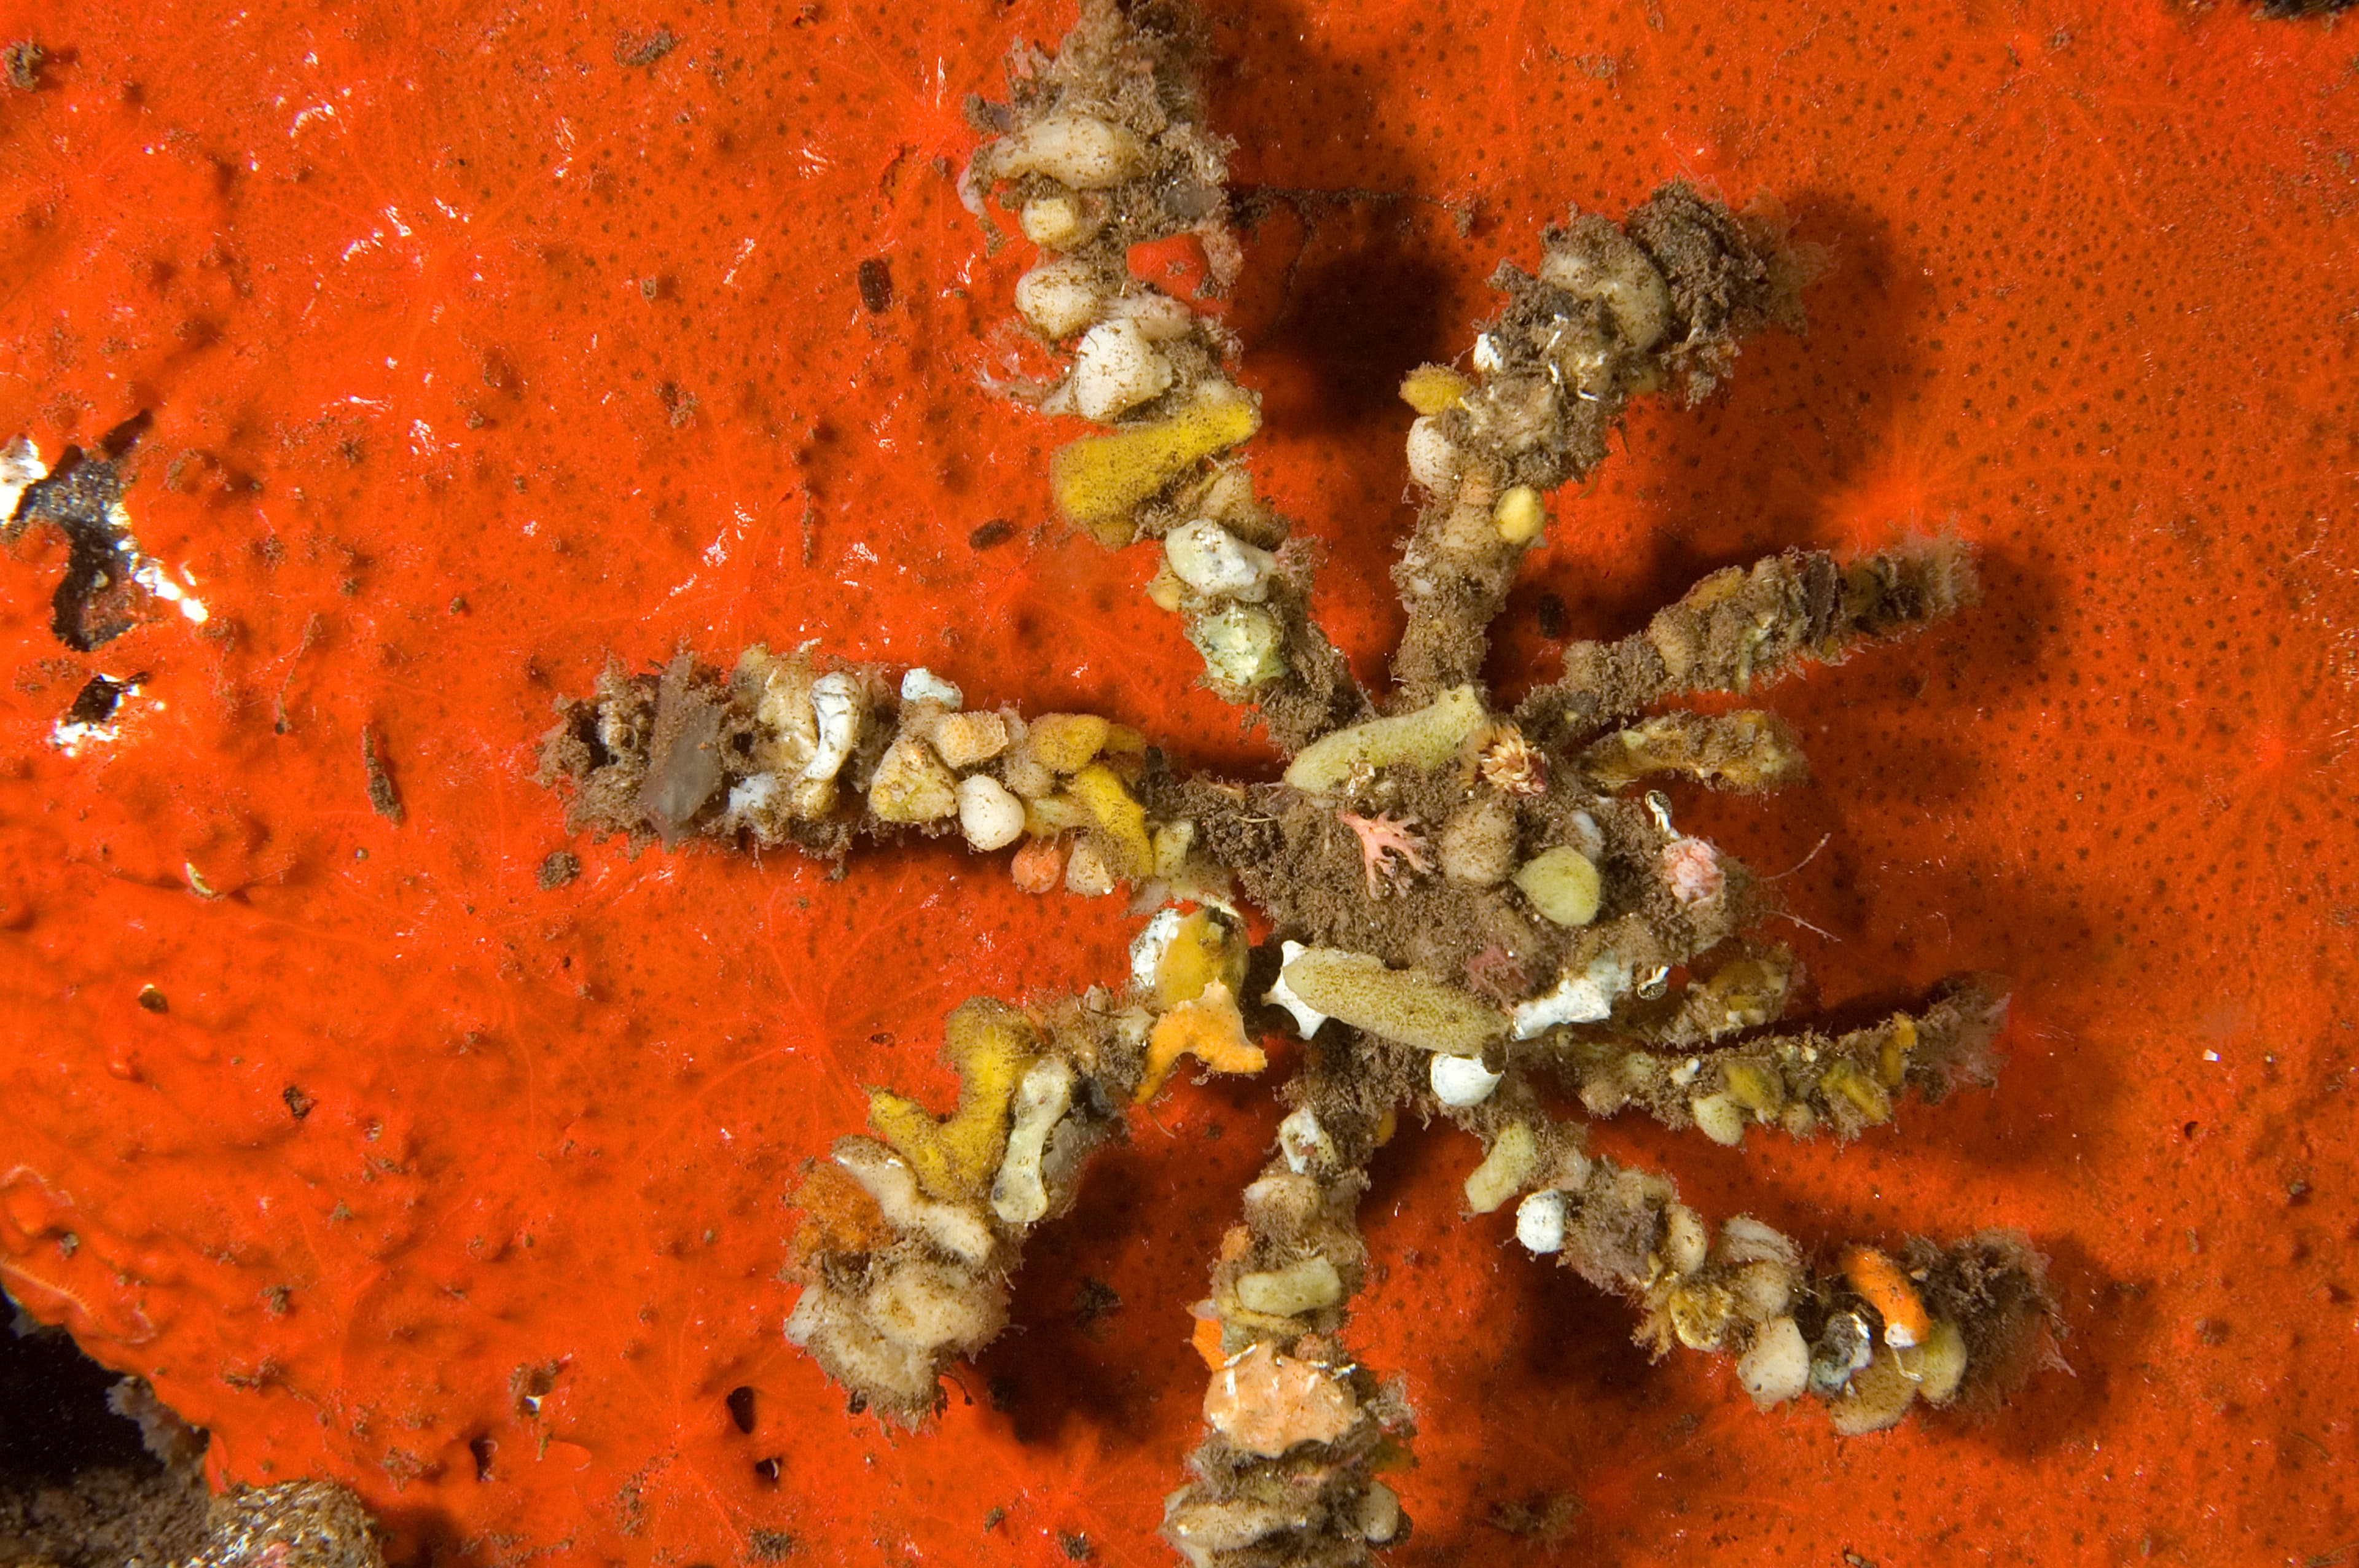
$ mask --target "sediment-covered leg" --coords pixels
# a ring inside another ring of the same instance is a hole
[[[1347,1303],[1364,1281],[1366,1260],[1353,1215],[1366,1184],[1365,1162],[1392,1130],[1393,1118],[1349,1053],[1321,1054],[1285,1092],[1295,1106],[1279,1129],[1279,1151],[1245,1191],[1244,1221],[1225,1235],[1207,1300],[1198,1305],[1197,1346],[1212,1373],[1204,1401],[1207,1434],[1190,1458],[1190,1482],[1167,1498],[1163,1534],[1195,1568],[1243,1568],[1277,1563],[1341,1567],[1367,1562],[1372,1548],[1398,1541],[1408,1525],[1381,1472],[1402,1462],[1412,1424],[1405,1396],[1349,1357],[1342,1343]]]
[[[1074,415],[1109,427],[1061,448],[1051,463],[1051,487],[1062,515],[1109,548],[1156,539],[1165,558],[1148,596],[1181,619],[1205,664],[1205,683],[1229,700],[1253,704],[1275,743],[1288,752],[1321,731],[1364,716],[1368,707],[1342,658],[1307,613],[1312,556],[1289,541],[1291,524],[1256,497],[1249,474],[1231,456],[1259,428],[1259,406],[1225,371],[1236,345],[1210,307],[1235,275],[1239,251],[1226,223],[1226,141],[1206,129],[1197,31],[1176,8],[1090,2],[1054,57],[1036,54],[1011,79],[1011,102],[977,112],[995,137],[976,151],[961,189],[978,217],[995,193],[1041,256],[1016,287],[1017,313],[1060,364],[1052,379],[1003,389],[1051,413]],[[1173,292],[1132,272],[1131,256],[1173,242],[1197,246],[1204,271],[1193,292]]]
[[[1808,662],[1838,663],[1864,641],[1902,634],[1973,603],[1978,589],[1971,555],[1953,541],[1932,541],[1882,551],[1844,563],[1824,551],[1788,551],[1745,568],[1729,568],[1704,578],[1677,602],[1658,612],[1645,631],[1609,643],[1584,642],[1567,649],[1562,677],[1530,693],[1516,712],[1527,731],[1553,740],[1582,739],[1671,695],[1704,691],[1746,692]]]
[[[1630,1298],[1643,1312],[1636,1337],[1660,1356],[1676,1346],[1734,1357],[1738,1379],[1761,1409],[1809,1395],[1823,1402],[1837,1431],[1854,1436],[1896,1424],[1919,1398],[1930,1406],[1995,1403],[2049,1351],[2058,1314],[2045,1282],[2045,1261],[2020,1235],[1986,1231],[1947,1247],[1912,1238],[1892,1252],[1860,1245],[1840,1249],[1833,1269],[1816,1268],[1798,1243],[1760,1221],[1739,1215],[1712,1229],[1664,1177],[1590,1156],[1578,1130],[1551,1123],[1524,1104],[1506,1098],[1476,1110],[1449,1113],[1485,1141],[1485,1157],[1465,1182],[1468,1209],[1488,1214],[1517,1197],[1516,1237],[1533,1255],[1553,1255],[1596,1287]]]
[[[1419,415],[1408,439],[1409,471],[1430,496],[1393,573],[1408,616],[1393,666],[1402,705],[1422,704],[1449,687],[1478,679],[1495,620],[1523,557],[1543,534],[1546,492],[1591,472],[1607,456],[1606,437],[1635,395],[1670,385],[1696,402],[1729,370],[1741,337],[1772,322],[1801,325],[1793,278],[1772,233],[1685,185],[1667,184],[1618,226],[1595,214],[1580,214],[1547,235],[1537,276],[1503,263],[1491,280],[1510,300],[1476,339],[1469,373],[1430,364],[1411,374],[1402,392]]]

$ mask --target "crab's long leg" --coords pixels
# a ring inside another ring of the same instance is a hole
[[[1547,235],[1537,276],[1504,263],[1492,278],[1509,302],[1476,338],[1469,373],[1433,364],[1411,373],[1401,391],[1419,414],[1407,443],[1410,473],[1430,496],[1393,573],[1408,617],[1393,665],[1402,706],[1415,706],[1480,676],[1489,632],[1522,558],[1542,535],[1545,493],[1591,472],[1607,455],[1606,437],[1633,396],[1668,384],[1697,402],[1727,373],[1742,336],[1774,321],[1800,325],[1791,278],[1771,235],[1683,184],[1671,183],[1633,211],[1622,224],[1582,213]]]
[[[1718,1142],[1735,1145],[1757,1124],[1799,1138],[1828,1130],[1843,1139],[1893,1119],[1896,1097],[1911,1088],[1931,1103],[1963,1085],[1990,1083],[1995,1076],[1994,1045],[2005,1018],[2005,995],[1983,980],[1954,981],[1920,1010],[1894,1012],[1875,1023],[1832,1034],[1810,1028],[1745,1033],[1729,1044],[1714,1043],[1735,1031],[1755,1029],[1781,1013],[1791,961],[1780,950],[1770,949],[1734,957],[1666,1002],[1663,1016],[1609,1031],[1567,1031],[1538,1045],[1527,1059],[1550,1060],[1593,1117],[1638,1110],[1673,1128],[1695,1127]]]
[[[1404,1457],[1412,1424],[1403,1394],[1350,1358],[1341,1341],[1347,1302],[1362,1284],[1366,1257],[1353,1215],[1367,1184],[1366,1161],[1391,1131],[1394,1113],[1371,1088],[1380,1075],[1366,1070],[1385,1049],[1364,1042],[1345,1050],[1314,1054],[1306,1071],[1281,1092],[1295,1107],[1280,1126],[1278,1152],[1245,1190],[1244,1221],[1225,1236],[1207,1301],[1200,1304],[1197,1343],[1212,1373],[1203,1408],[1209,1430],[1190,1459],[1190,1481],[1167,1499],[1164,1535],[1195,1568],[1238,1568],[1274,1562],[1343,1565],[1366,1561],[1371,1548],[1397,1540],[1408,1527],[1397,1498],[1379,1474]]]
[[[1972,559],[1961,546],[1939,541],[1900,547],[1843,562],[1825,551],[1788,551],[1745,568],[1732,567],[1708,576],[1654,617],[1645,631],[1612,643],[1582,642],[1566,650],[1563,676],[1531,692],[1516,710],[1517,722],[1534,735],[1578,742],[1664,698],[1688,692],[1745,692],[1810,662],[1837,663],[1864,641],[1902,634],[1972,603],[1978,591]]]
[[[2041,1258],[2020,1235],[1986,1231],[1945,1247],[1912,1238],[1890,1253],[1861,1245],[1841,1249],[1832,1270],[1813,1266],[1799,1244],[1760,1221],[1740,1215],[1712,1229],[1664,1177],[1590,1156],[1580,1129],[1549,1122],[1519,1096],[1506,1095],[1478,1108],[1444,1111],[1484,1141],[1484,1158],[1464,1183],[1468,1209],[1489,1214],[1516,1199],[1516,1237],[1534,1255],[1552,1254],[1596,1287],[1631,1298],[1644,1314],[1636,1337],[1662,1356],[1675,1346],[1735,1357],[1738,1379],[1762,1409],[1808,1395],[1823,1402],[1837,1431],[1851,1435],[1898,1422],[1920,1397],[1930,1405],[1994,1403],[2015,1387],[2047,1350],[2057,1319]]]
[[[1259,427],[1258,402],[1225,372],[1236,344],[1209,307],[1234,276],[1238,248],[1226,225],[1226,142],[1207,130],[1198,45],[1173,22],[1125,13],[1109,0],[1089,0],[1058,51],[1013,81],[1013,102],[985,114],[998,136],[977,150],[961,187],[978,217],[995,192],[1016,210],[1019,228],[1041,256],[1016,286],[1017,312],[1044,343],[1069,358],[1053,382],[1006,388],[1050,413],[1081,416],[1109,430],[1073,441],[1055,454],[1050,479],[1060,513],[1109,548],[1158,539],[1165,563],[1148,595],[1181,618],[1216,693],[1256,708],[1274,743],[1289,753],[1319,733],[1366,716],[1369,707],[1339,653],[1308,615],[1310,557],[1289,542],[1291,524],[1256,497],[1251,477],[1231,456]],[[1134,274],[1129,260],[1139,249],[1192,237],[1207,272],[1187,297]]]

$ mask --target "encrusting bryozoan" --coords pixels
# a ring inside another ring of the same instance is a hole
[[[1344,1342],[1369,1263],[1353,1217],[1373,1154],[1415,1116],[1447,1119],[1480,1142],[1462,1185],[1464,1211],[1636,1306],[1642,1343],[1721,1354],[1757,1405],[1816,1399],[1841,1433],[1871,1433],[1923,1405],[1993,1404],[2038,1362],[2055,1323],[2038,1253],[2009,1234],[1844,1249],[1832,1266],[1750,1217],[1708,1222],[1662,1176],[1597,1159],[1538,1092],[1552,1076],[1594,1118],[1633,1109],[1730,1146],[1755,1131],[1850,1139],[1893,1124],[1904,1101],[1992,1081],[2006,998],[1991,980],[1954,979],[1919,1005],[1836,1033],[1782,1026],[1803,985],[1793,953],[1756,935],[1774,898],[1738,859],[1678,825],[1658,779],[1767,793],[1807,776],[1797,734],[1767,710],[1657,711],[1682,693],[1741,694],[1964,609],[1976,593],[1972,558],[1951,542],[1913,543],[1847,560],[1802,549],[1712,574],[1630,637],[1571,646],[1560,676],[1502,712],[1481,682],[1491,622],[1548,520],[1549,492],[1594,469],[1632,396],[1710,395],[1751,331],[1799,322],[1797,276],[1774,232],[1685,185],[1666,186],[1619,222],[1581,213],[1546,234],[1535,270],[1498,268],[1506,303],[1459,363],[1410,370],[1405,466],[1428,500],[1393,573],[1408,617],[1388,698],[1364,693],[1309,613],[1309,560],[1241,462],[1261,412],[1226,369],[1235,346],[1212,315],[1129,273],[1132,246],[1191,235],[1217,289],[1239,265],[1225,222],[1224,142],[1205,127],[1193,27],[1172,8],[1090,0],[1059,53],[1024,56],[960,187],[979,217],[996,204],[1039,254],[1015,288],[1017,313],[1066,368],[1011,396],[1103,425],[1055,454],[1049,484],[1062,514],[1103,546],[1158,551],[1149,598],[1178,615],[1215,692],[1247,707],[1288,762],[1269,783],[1199,776],[1103,717],[975,706],[947,679],[752,647],[723,671],[683,653],[641,674],[611,668],[544,741],[543,778],[570,787],[573,825],[647,843],[796,848],[838,860],[861,838],[956,835],[1032,892],[1133,892],[1150,918],[1119,990],[959,1008],[944,1033],[962,1088],[948,1115],[875,1089],[870,1126],[807,1170],[788,1266],[805,1287],[787,1330],[866,1410],[916,1426],[937,1408],[941,1371],[1000,1331],[1024,1239],[1070,1205],[1085,1158],[1180,1069],[1258,1074],[1273,1032],[1305,1041],[1275,1142],[1195,1307],[1207,1432],[1165,1509],[1165,1538],[1197,1568],[1359,1563],[1410,1528],[1390,1482],[1414,1432],[1408,1390],[1358,1363]],[[1249,902],[1271,933],[1256,946],[1240,911]]]

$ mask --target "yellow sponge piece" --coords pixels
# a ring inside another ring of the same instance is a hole
[[[1153,979],[1155,1006],[1166,1010],[1198,999],[1214,983],[1225,985],[1232,996],[1242,992],[1249,956],[1243,930],[1201,909],[1181,920],[1156,968]]]
[[[1399,395],[1420,416],[1433,416],[1442,412],[1457,402],[1471,389],[1472,384],[1463,374],[1447,366],[1427,363],[1411,370],[1400,384]]]
[[[1051,459],[1051,486],[1060,512],[1111,548],[1127,545],[1136,537],[1133,516],[1138,507],[1207,457],[1248,439],[1259,427],[1260,416],[1254,403],[1242,392],[1229,387],[1166,419],[1100,437],[1082,438],[1058,450]]]
[[[1034,719],[1025,740],[1029,757],[1055,773],[1068,774],[1077,772],[1096,758],[1111,736],[1114,727],[1101,716],[1083,714],[1051,713]]]
[[[1214,981],[1194,1000],[1181,1004],[1158,1017],[1149,1036],[1143,1076],[1134,1098],[1143,1105],[1166,1083],[1181,1054],[1191,1054],[1215,1073],[1250,1075],[1262,1071],[1267,1065],[1266,1054],[1247,1039],[1240,1010],[1225,982]]]
[[[959,1204],[980,1197],[1005,1153],[1011,1104],[1023,1073],[1038,1054],[1039,1037],[1028,1020],[1017,1010],[990,999],[975,999],[961,1005],[945,1022],[945,1054],[962,1079],[957,1109],[940,1121],[918,1102],[882,1089],[870,1092],[870,1121],[886,1142],[908,1162],[926,1191],[937,1199]]]
[[[1153,870],[1155,855],[1147,829],[1145,808],[1130,795],[1118,775],[1103,762],[1094,762],[1082,769],[1071,780],[1069,792],[1088,809],[1093,820],[1119,848],[1122,863],[1119,869],[1127,877],[1144,877]]]

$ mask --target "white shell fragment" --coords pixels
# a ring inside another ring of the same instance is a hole
[[[1504,1079],[1505,1074],[1489,1071],[1479,1057],[1437,1054],[1431,1060],[1428,1073],[1433,1093],[1445,1105],[1460,1108],[1473,1106],[1486,1101]]]
[[[1284,1009],[1292,1016],[1299,1036],[1306,1040],[1310,1039],[1329,1016],[1310,1007],[1286,984],[1282,967],[1308,949],[1305,944],[1287,939],[1281,944],[1282,958],[1280,976],[1262,999],[1269,1004]]]
[[[1275,556],[1237,539],[1216,523],[1199,518],[1174,530],[1165,538],[1165,554],[1174,574],[1201,594],[1258,602],[1266,597],[1267,580],[1277,564]]]
[[[1130,945],[1129,953],[1131,979],[1134,989],[1144,994],[1152,994],[1162,960],[1176,938],[1182,918],[1181,911],[1177,906],[1168,905],[1158,911]]]
[[[810,687],[810,700],[817,725],[818,740],[816,750],[802,776],[807,782],[832,781],[849,757],[857,739],[864,706],[858,684],[848,673],[837,672],[819,677]]]
[[[1310,1173],[1315,1167],[1332,1164],[1338,1159],[1338,1151],[1314,1114],[1306,1107],[1295,1110],[1281,1121],[1277,1130],[1279,1146],[1289,1169],[1299,1174]]]
[[[1103,322],[1086,331],[1076,351],[1069,387],[1073,407],[1085,418],[1105,422],[1164,393],[1172,384],[1175,375],[1169,362],[1132,319]]]
[[[1527,1195],[1517,1206],[1516,1227],[1517,1241],[1534,1254],[1556,1253],[1561,1249],[1565,1238],[1566,1200],[1564,1192],[1549,1189]]]
[[[1022,801],[991,776],[978,773],[961,780],[957,787],[957,807],[962,833],[970,846],[980,852],[991,852],[1011,844],[1024,833],[1025,812]]]
[[[1597,299],[1607,307],[1629,348],[1644,351],[1661,341],[1672,323],[1673,302],[1663,276],[1636,244],[1617,232],[1600,230],[1601,243],[1586,248],[1552,247],[1544,254],[1538,271],[1539,280],[1579,296]]]
[[[905,674],[899,686],[899,698],[904,703],[932,702],[954,712],[963,706],[963,694],[959,687],[922,666],[915,666]]]
[[[42,479],[48,471],[34,443],[27,437],[19,435],[0,447],[0,522],[13,516],[24,491]]]

